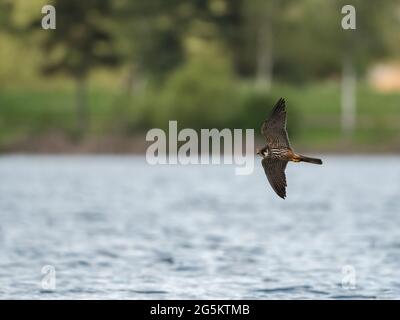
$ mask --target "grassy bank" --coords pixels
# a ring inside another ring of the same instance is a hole
[[[122,95],[119,91],[91,88],[88,93],[88,104],[90,111],[90,122],[85,136],[78,140],[75,134],[76,123],[75,94],[72,89],[4,89],[0,91],[0,147],[3,151],[31,151],[35,149],[53,150],[40,145],[59,139],[59,152],[65,147],[67,153],[71,150],[68,144],[79,146],[77,150],[91,150],[95,148],[81,146],[97,143],[103,146],[104,152],[119,144],[119,150],[124,150],[124,145],[128,144],[127,151],[133,151],[132,140],[139,144],[138,151],[144,148],[139,142],[150,127],[165,127],[168,120],[177,119],[181,126],[200,128],[223,127],[254,128],[259,132],[260,123],[266,116],[274,101],[281,96],[287,98],[290,134],[294,142],[303,148],[327,152],[342,151],[391,151],[400,152],[400,93],[385,94],[376,92],[365,85],[359,85],[357,95],[358,106],[357,113],[357,127],[352,137],[343,136],[340,129],[340,95],[339,86],[335,83],[314,84],[297,87],[286,85],[276,85],[270,94],[261,93],[242,83],[233,88],[230,84],[220,86],[217,90],[204,87],[191,90],[184,82],[185,86],[179,84],[159,92],[155,88],[131,95]]]

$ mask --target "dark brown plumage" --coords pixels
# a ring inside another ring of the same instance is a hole
[[[263,168],[270,184],[276,193],[283,199],[286,197],[286,185],[287,187],[285,172],[288,161],[299,162],[306,162],[316,164],[322,164],[322,160],[308,157],[297,154],[292,150],[286,129],[286,107],[284,98],[280,98],[274,107],[270,117],[263,122],[261,130],[266,139],[266,146],[256,152],[263,157],[262,162]]]

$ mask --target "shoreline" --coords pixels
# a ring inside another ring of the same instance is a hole
[[[75,141],[67,136],[55,134],[37,137],[33,137],[4,145],[0,149],[0,155],[9,154],[43,154],[66,155],[82,154],[93,155],[100,154],[141,155],[145,154],[147,147],[153,143],[146,141],[144,133],[130,136],[113,135],[101,136],[89,136],[79,141]],[[311,146],[294,141],[292,145],[295,150],[300,153],[349,155],[356,154],[373,154],[396,155],[400,154],[400,145],[395,143],[382,145],[363,145],[346,141],[338,141],[323,145]],[[254,144],[255,148],[264,145],[264,141],[260,138],[256,138]]]

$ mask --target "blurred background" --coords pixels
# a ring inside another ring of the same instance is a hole
[[[0,0],[0,298],[38,298],[197,299],[270,298],[367,299],[400,297],[400,244],[398,234],[400,220],[400,146],[400,2],[393,0],[295,0]],[[255,128],[257,137],[256,146],[264,144],[258,129],[279,97],[286,97],[288,106],[288,129],[293,145],[298,152],[324,159],[323,166],[289,164],[286,171],[288,184],[286,201],[278,198],[268,183],[258,159],[253,174],[246,176],[235,176],[232,166],[150,166],[144,159],[146,131],[154,127],[167,128],[169,120],[178,120],[179,128]],[[341,7],[350,3],[356,8],[356,30],[343,30]],[[56,9],[56,30],[42,30],[42,7],[52,3]],[[56,277],[56,287],[47,286],[49,278]]]
[[[141,152],[145,151],[144,134],[151,127],[167,128],[168,120],[176,119],[181,127],[204,128],[255,128],[258,135],[260,124],[280,96],[287,98],[289,109],[289,129],[293,141],[299,148],[330,152],[400,152],[400,6],[397,0],[356,0],[351,2],[356,8],[356,30],[342,30],[342,9],[347,1],[293,0],[274,1],[250,0],[170,0],[133,1],[123,0],[52,1],[44,0],[0,0],[0,152],[16,151],[39,152]],[[41,25],[41,7],[52,3],[57,9],[57,30],[42,30]]]

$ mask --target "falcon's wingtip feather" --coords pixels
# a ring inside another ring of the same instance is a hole
[[[285,111],[285,100],[282,96],[277,102],[275,105],[274,110],[273,112],[275,113],[276,112],[280,112]]]

